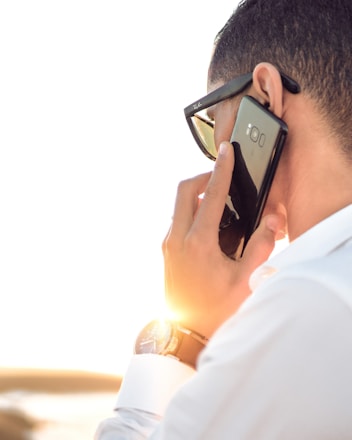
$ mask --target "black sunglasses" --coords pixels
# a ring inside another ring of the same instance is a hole
[[[222,101],[235,96],[239,94],[247,88],[252,83],[252,73],[248,73],[240,76],[232,80],[200,99],[185,108],[184,111],[187,122],[194,137],[198,145],[204,154],[212,160],[216,160],[217,154],[217,150],[214,139],[214,121],[210,120],[206,114],[200,113],[210,107]],[[298,83],[283,73],[280,73],[283,86],[291,93],[296,94],[300,92],[300,87]]]

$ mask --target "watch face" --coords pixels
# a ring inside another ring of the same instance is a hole
[[[174,331],[172,323],[168,321],[159,320],[155,320],[151,322],[142,330],[137,338],[135,345],[135,353],[138,354],[154,353],[157,354],[164,354],[167,350],[170,344],[173,339],[173,335]]]

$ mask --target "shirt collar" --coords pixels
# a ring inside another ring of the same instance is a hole
[[[271,258],[265,263],[257,268],[251,276],[249,282],[251,290],[256,289],[260,285],[268,278],[279,271],[293,264],[310,260],[326,255],[352,238],[352,204],[330,216],[307,231],[295,240],[285,249]]]

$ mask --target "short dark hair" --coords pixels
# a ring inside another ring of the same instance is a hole
[[[252,71],[259,62],[269,62],[294,79],[300,84],[302,91],[315,101],[327,122],[331,124],[332,131],[339,137],[342,148],[352,154],[352,144],[351,140],[352,120],[352,0],[243,0],[216,37],[214,50],[209,71],[209,78],[212,82],[227,81],[240,74]]]

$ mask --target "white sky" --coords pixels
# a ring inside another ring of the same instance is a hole
[[[163,269],[161,243],[170,223],[176,187],[179,180],[211,168],[211,162],[203,158],[192,139],[183,116],[183,108],[206,93],[206,74],[214,37],[236,6],[237,0],[193,0],[188,2],[95,0],[27,1],[10,0],[0,3],[0,281],[0,333],[1,337],[0,366],[22,366],[83,369],[122,373],[130,356],[135,336],[139,329],[163,309]]]

